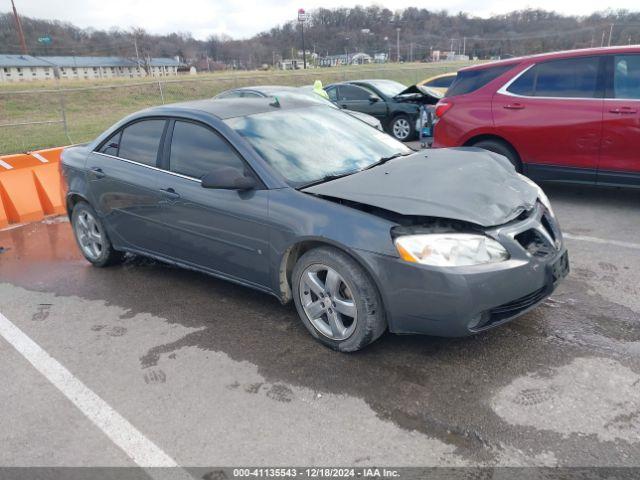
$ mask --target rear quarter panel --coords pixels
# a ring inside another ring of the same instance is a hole
[[[494,129],[492,110],[492,92],[474,93],[454,97],[450,99],[454,106],[437,122],[434,132],[434,147],[438,148],[445,147],[463,146],[470,139],[478,135],[493,133]]]
[[[66,196],[68,206],[68,200],[73,195],[79,195],[85,199],[89,199],[89,194],[87,186],[86,169],[86,165],[89,149],[87,144],[69,147],[64,149],[61,155],[61,167],[62,179],[65,185],[67,193]]]
[[[463,146],[471,139],[479,135],[485,135],[496,134],[492,107],[493,99],[496,91],[524,67],[522,63],[515,63],[508,70],[479,89],[469,93],[452,97],[445,97],[441,102],[447,101],[453,103],[453,107],[440,118],[434,128],[434,148]]]

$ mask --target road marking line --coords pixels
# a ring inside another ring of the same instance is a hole
[[[11,165],[0,159],[0,166],[4,167],[5,169],[10,170],[14,168]]]
[[[31,152],[30,154],[37,159],[42,163],[49,163],[49,161],[44,157],[40,154],[36,152]]]
[[[8,342],[60,391],[90,420],[114,443],[139,466],[144,468],[155,467],[178,467],[177,462],[170,457],[150,440],[146,437],[95,393],[87,387],[61,364],[52,357],[0,312],[0,335]]]
[[[563,233],[563,237],[572,240],[582,241],[600,244],[613,245],[628,248],[636,249],[640,249],[640,244],[636,243],[605,239],[594,237],[580,235],[576,235],[569,233]]]

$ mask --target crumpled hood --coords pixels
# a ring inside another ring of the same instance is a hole
[[[432,98],[437,101],[445,96],[438,91],[426,86],[420,85],[415,84],[406,88],[398,94],[393,98],[399,99],[403,97],[419,97],[423,96]]]
[[[511,164],[505,157],[478,148],[451,148],[424,151],[392,160],[385,164],[345,177],[303,189],[304,192],[351,201],[384,209],[403,215],[437,217],[465,221],[485,227],[500,225],[508,222],[535,205],[539,189],[532,183],[519,176]]]

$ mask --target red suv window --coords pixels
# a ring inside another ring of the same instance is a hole
[[[514,63],[507,65],[501,65],[487,68],[470,70],[465,70],[458,72],[456,78],[447,92],[446,96],[451,97],[470,93],[479,89],[509,70],[516,66]]]
[[[600,57],[584,57],[555,60],[539,63],[530,68],[512,83],[506,90],[510,93],[527,96],[575,98],[595,98],[601,96],[600,77]]]

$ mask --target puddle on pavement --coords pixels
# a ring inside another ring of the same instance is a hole
[[[563,461],[563,450],[570,449],[566,455],[587,461],[598,451],[598,436],[571,437],[580,447],[568,447],[564,431],[545,430],[544,448],[535,439],[535,426],[514,423],[512,418],[499,416],[491,403],[496,393],[535,372],[552,377],[577,358],[588,355],[611,356],[627,367],[625,344],[636,342],[640,336],[638,314],[603,297],[589,294],[590,289],[583,279],[570,277],[546,304],[508,325],[477,336],[460,339],[386,335],[364,351],[353,354],[338,354],[319,345],[306,332],[293,307],[280,305],[276,298],[203,275],[144,259],[132,258],[119,267],[100,269],[89,267],[79,256],[68,225],[52,224],[31,229],[2,232],[0,242],[6,245],[6,233],[11,238],[13,251],[8,251],[0,263],[1,279],[27,288],[104,301],[127,310],[126,319],[144,311],[163,318],[169,322],[197,330],[175,341],[153,347],[140,360],[142,367],[153,367],[162,356],[172,354],[185,347],[224,352],[234,360],[247,361],[257,366],[261,375],[272,384],[288,384],[309,388],[315,391],[354,396],[365,400],[379,417],[390,420],[403,428],[422,432],[456,446],[459,452],[475,460],[493,462],[501,441],[527,449],[531,457],[551,450]],[[518,408],[533,408],[558,394],[553,388],[543,388],[534,382],[533,386],[519,385]],[[623,448],[609,455],[628,454]],[[627,409],[619,409],[619,415],[630,414]],[[17,231],[31,232],[26,236]]]

